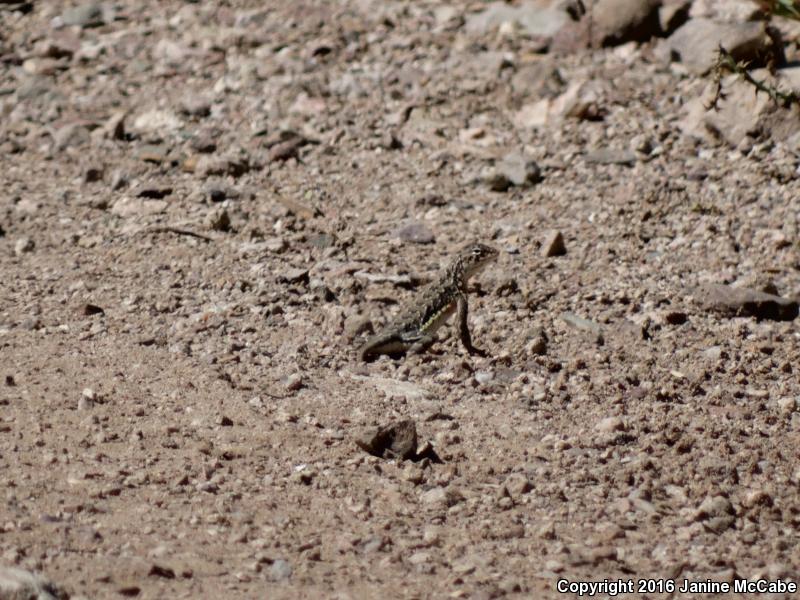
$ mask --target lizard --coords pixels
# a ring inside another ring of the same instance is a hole
[[[466,350],[471,354],[486,356],[485,352],[473,346],[467,322],[468,307],[467,286],[469,279],[497,257],[499,253],[496,249],[482,243],[474,242],[462,248],[443,271],[440,277],[423,289],[399,314],[385,330],[370,338],[359,350],[359,358],[364,361],[370,361],[381,354],[397,355],[406,353],[417,354],[426,351],[436,340],[434,333],[453,313],[457,312],[459,338]]]

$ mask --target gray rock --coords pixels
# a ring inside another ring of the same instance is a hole
[[[285,581],[291,577],[293,570],[289,562],[283,559],[276,559],[269,568],[268,575],[269,579],[274,582]]]
[[[519,65],[511,79],[511,85],[514,93],[522,97],[530,97],[537,98],[554,96],[560,91],[563,84],[560,80],[555,64],[549,60],[543,59]]]
[[[183,121],[172,111],[155,109],[144,112],[137,116],[133,122],[133,128],[140,132],[160,135],[178,130],[184,125]]]
[[[204,225],[208,230],[224,232],[230,231],[231,227],[231,221],[230,216],[227,210],[223,208],[214,208],[207,213],[204,218]]]
[[[70,123],[58,129],[53,136],[56,151],[61,151],[70,147],[77,147],[82,146],[90,142],[91,136],[89,131],[86,126],[81,123]]]
[[[692,0],[665,0],[659,9],[659,22],[662,32],[669,35],[688,20],[689,16],[689,10],[692,4]]]
[[[760,506],[769,507],[773,506],[774,502],[772,495],[762,489],[757,489],[755,490],[751,490],[745,494],[741,502],[743,507],[748,508],[752,508]]]
[[[497,51],[488,51],[486,52],[481,52],[475,55],[469,55],[468,63],[470,67],[488,75],[495,77],[499,75],[503,69],[512,66],[506,53]]]
[[[550,257],[565,255],[567,252],[563,236],[561,232],[554,229],[547,234],[542,245],[541,252],[542,256],[547,258]]]
[[[764,17],[765,8],[769,2],[754,2],[750,0],[726,0],[722,3],[715,0],[694,0],[689,13],[690,18],[710,18],[722,22],[742,22],[755,21]],[[777,8],[779,4],[786,4],[783,0],[772,4]]]
[[[79,37],[71,30],[62,30],[60,31],[53,31],[47,38],[36,44],[35,52],[38,56],[58,59],[61,58],[70,58],[79,51],[81,45]]]
[[[281,379],[281,382],[287,391],[297,391],[303,388],[305,384],[302,377],[299,373],[291,373]]]
[[[592,6],[593,36],[603,46],[619,44],[630,41],[646,41],[660,33],[658,9],[661,4],[660,0],[596,0]]]
[[[548,339],[544,331],[540,329],[533,332],[533,334],[529,337],[525,347],[526,353],[537,356],[546,354]]]
[[[63,596],[60,590],[51,582],[39,574],[13,567],[0,566],[0,599],[5,600],[56,600]]]
[[[586,332],[592,335],[598,344],[603,344],[604,341],[603,330],[601,326],[593,321],[582,318],[572,313],[566,312],[561,314],[561,319],[568,325],[580,331]]]
[[[714,533],[720,534],[726,530],[734,524],[736,516],[735,511],[730,501],[726,498],[722,496],[708,496],[701,504],[696,511],[694,516],[695,520],[701,522],[706,529]]]
[[[359,433],[355,441],[360,448],[373,455],[384,458],[393,458],[410,459],[416,455],[417,443],[417,434],[415,422],[411,420],[404,420],[387,426],[375,428],[368,428]]]
[[[751,61],[770,48],[772,41],[766,31],[766,23],[762,21],[739,23],[720,23],[707,19],[697,18],[687,22],[673,33],[664,43],[662,51],[667,53],[671,58],[681,61],[694,74],[704,74],[711,70],[716,61],[718,48],[721,44],[736,60]]]
[[[205,117],[211,114],[211,100],[207,97],[200,95],[192,94],[184,97],[179,104],[181,112],[187,115],[198,117]]]
[[[333,246],[336,244],[336,237],[329,233],[320,233],[312,235],[308,240],[309,243],[320,250],[324,250]]]
[[[407,560],[412,565],[419,566],[428,564],[433,562],[433,557],[430,552],[422,551],[418,551],[410,555]]]
[[[623,420],[619,417],[615,416],[611,416],[603,419],[594,426],[596,430],[601,433],[611,433],[617,431],[625,431],[625,426]]]
[[[567,90],[554,101],[549,109],[551,114],[559,118],[573,118],[583,120],[595,120],[601,118],[604,112],[601,107],[602,99],[605,93],[606,84],[599,80],[590,80],[582,81],[578,80],[571,83]]]
[[[591,47],[597,48],[617,45],[632,41],[644,42],[661,33],[662,29],[660,24],[659,11],[661,0],[594,0],[589,9],[583,12],[577,21],[569,20],[553,37],[550,49],[553,53],[567,54]]]
[[[237,12],[234,23],[234,27],[238,29],[242,29],[250,27],[263,27],[268,18],[273,12],[269,9],[256,9],[254,10],[250,10]]]
[[[569,20],[569,16],[566,11],[559,7],[559,2],[540,1],[536,2],[526,1],[516,6],[500,1],[489,4],[485,10],[469,16],[466,22],[466,30],[471,33],[484,33],[492,29],[509,23],[519,27],[530,36],[551,36],[557,33]]]
[[[570,54],[599,44],[595,42],[590,18],[583,18],[578,21],[567,21],[565,25],[553,36],[549,48],[550,52],[557,55]]]
[[[637,161],[636,154],[630,150],[620,150],[609,148],[598,148],[587,153],[585,157],[586,162],[598,164],[609,164],[632,165]]]
[[[200,157],[195,167],[195,173],[200,177],[223,176],[229,176],[237,178],[245,174],[251,169],[251,165],[247,156],[233,152],[225,156],[207,155]]]
[[[111,176],[110,186],[113,191],[118,191],[127,186],[128,182],[128,178],[126,173],[118,169],[113,172]]]
[[[748,288],[741,288],[718,284],[704,284],[694,289],[692,293],[696,301],[705,308],[730,317],[741,316],[750,316],[762,319],[786,321],[795,319],[798,315],[798,302],[775,295]]]
[[[24,60],[22,64],[23,71],[34,76],[52,76],[56,74],[59,68],[59,61],[55,59],[51,58],[32,57]]]
[[[159,63],[168,67],[180,69],[188,63],[197,52],[187,46],[170,39],[160,39],[154,46],[152,52],[152,58]]]
[[[481,178],[490,190],[496,192],[504,192],[511,188],[513,184],[506,175],[495,169],[488,169],[482,174]]]
[[[413,463],[409,463],[403,468],[403,472],[402,476],[404,480],[417,485],[425,481],[425,473],[420,466]]]
[[[518,152],[513,152],[506,155],[500,163],[496,167],[499,174],[514,186],[522,187],[538,183],[542,179],[540,169],[536,162],[526,157],[522,154]]]
[[[20,237],[16,242],[14,246],[14,251],[15,255],[20,256],[23,254],[32,252],[35,247],[35,243],[31,238],[27,237]]]
[[[417,222],[412,222],[402,226],[396,230],[395,235],[397,238],[404,242],[422,244],[427,244],[435,242],[435,236],[424,224]]]
[[[395,395],[412,401],[423,400],[431,396],[431,392],[427,389],[417,384],[410,381],[400,381],[396,379],[390,379],[387,377],[368,377],[361,375],[354,375],[353,378],[373,385],[385,394],[388,399]]]
[[[276,280],[280,282],[307,284],[309,281],[309,272],[308,268],[300,267],[287,267],[286,269],[277,274]]]
[[[94,27],[104,24],[102,5],[94,3],[89,3],[66,10],[61,15],[61,22],[66,26]]]
[[[370,319],[360,314],[354,314],[348,316],[345,320],[343,328],[345,339],[351,342],[357,337],[366,333],[370,334],[374,333],[374,328]]]
[[[520,496],[529,492],[534,488],[528,477],[521,473],[513,473],[506,477],[504,484],[507,491],[511,494],[513,498],[517,498]]]
[[[705,349],[702,352],[703,357],[709,361],[716,362],[722,359],[725,354],[721,346],[716,345]]]
[[[477,371],[474,376],[476,382],[483,385],[487,384],[493,381],[495,376],[494,372],[490,371]]]
[[[324,302],[331,302],[336,299],[336,295],[325,283],[322,279],[314,278],[309,282],[309,290],[318,298]]]
[[[224,181],[218,180],[210,180],[205,184],[203,191],[203,196],[211,202],[216,203],[223,202],[226,200],[233,200],[238,199],[241,195],[238,189],[232,186],[227,185]]]
[[[127,115],[127,111],[117,111],[109,117],[100,129],[101,134],[108,139],[125,140],[126,135],[124,122]]]
[[[30,217],[35,215],[42,209],[42,204],[37,197],[34,197],[26,195],[20,199],[16,204],[15,209],[18,214]]]
[[[420,495],[420,499],[422,503],[427,504],[443,505],[446,504],[446,490],[440,486],[426,491]]]
[[[795,65],[776,70],[776,73],[780,82],[785,87],[796,91],[800,89],[800,66]]]
[[[546,98],[537,101],[525,104],[517,111],[513,115],[514,124],[520,129],[524,129],[544,126],[552,119],[551,109],[552,101]]]
[[[461,25],[463,25],[463,18],[459,9],[455,6],[442,4],[434,9],[434,17],[438,27],[444,30],[452,30],[456,29]]]
[[[424,504],[431,505],[437,507],[445,508],[453,506],[464,500],[463,495],[455,489],[440,487],[435,487],[420,494],[420,501]]]
[[[696,511],[696,517],[699,519],[706,518],[712,516],[718,516],[724,514],[735,514],[734,508],[729,500],[722,496],[710,496],[705,498]]]
[[[112,213],[122,217],[142,216],[158,214],[165,211],[168,205],[167,201],[161,200],[144,200],[132,197],[122,197],[117,200],[110,209]]]
[[[206,154],[215,152],[217,148],[220,132],[213,129],[197,131],[194,136],[190,139],[189,144],[192,149],[198,152]]]
[[[145,144],[138,148],[135,153],[136,158],[145,162],[159,164],[165,161],[169,158],[169,152],[168,148],[162,145],[150,144]]]
[[[269,149],[268,158],[270,162],[280,162],[298,157],[300,148],[306,145],[307,141],[301,137],[295,137],[272,145]]]

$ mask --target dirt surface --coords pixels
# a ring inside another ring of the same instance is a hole
[[[115,2],[75,17],[66,1],[37,1],[0,8],[0,183],[0,563],[42,573],[72,597],[207,598],[556,598],[556,581],[663,578],[726,581],[738,578],[798,581],[800,394],[796,298],[800,292],[798,147],[754,133],[738,146],[686,136],[680,126],[684,104],[711,81],[658,57],[659,39],[558,55],[512,27],[472,28],[470,19],[487,5],[461,2]],[[471,239],[495,245],[502,257],[472,283],[470,321],[473,341],[491,356],[467,356],[450,326],[426,355],[359,365],[354,350]],[[356,442],[366,429],[411,420],[426,458],[406,460],[369,455]],[[722,284],[780,295],[789,310],[765,311],[717,287],[697,293],[700,284]],[[544,99],[556,106],[536,125],[521,123],[537,103]],[[571,89],[579,99],[559,113]]]

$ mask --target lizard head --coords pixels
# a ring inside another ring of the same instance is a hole
[[[463,270],[464,275],[467,279],[477,273],[490,262],[496,259],[499,253],[495,248],[478,242],[468,244],[460,253],[457,260]]]

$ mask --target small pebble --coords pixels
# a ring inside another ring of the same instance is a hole
[[[603,419],[595,425],[595,429],[602,433],[610,433],[616,431],[625,431],[625,426],[623,420],[619,417],[611,416]]]
[[[285,581],[291,577],[293,570],[290,564],[285,560],[281,559],[277,559],[271,565],[267,573],[268,576],[271,581],[276,582]]]
[[[567,252],[564,239],[562,233],[555,230],[548,233],[544,239],[541,252],[542,256],[546,258],[565,255]]]
[[[29,253],[33,251],[35,247],[35,243],[31,238],[27,237],[22,237],[17,240],[14,246],[15,255],[20,256],[26,253]]]
[[[429,244],[435,242],[435,236],[426,226],[420,223],[410,223],[403,226],[396,231],[396,237],[404,242],[419,244]]]

